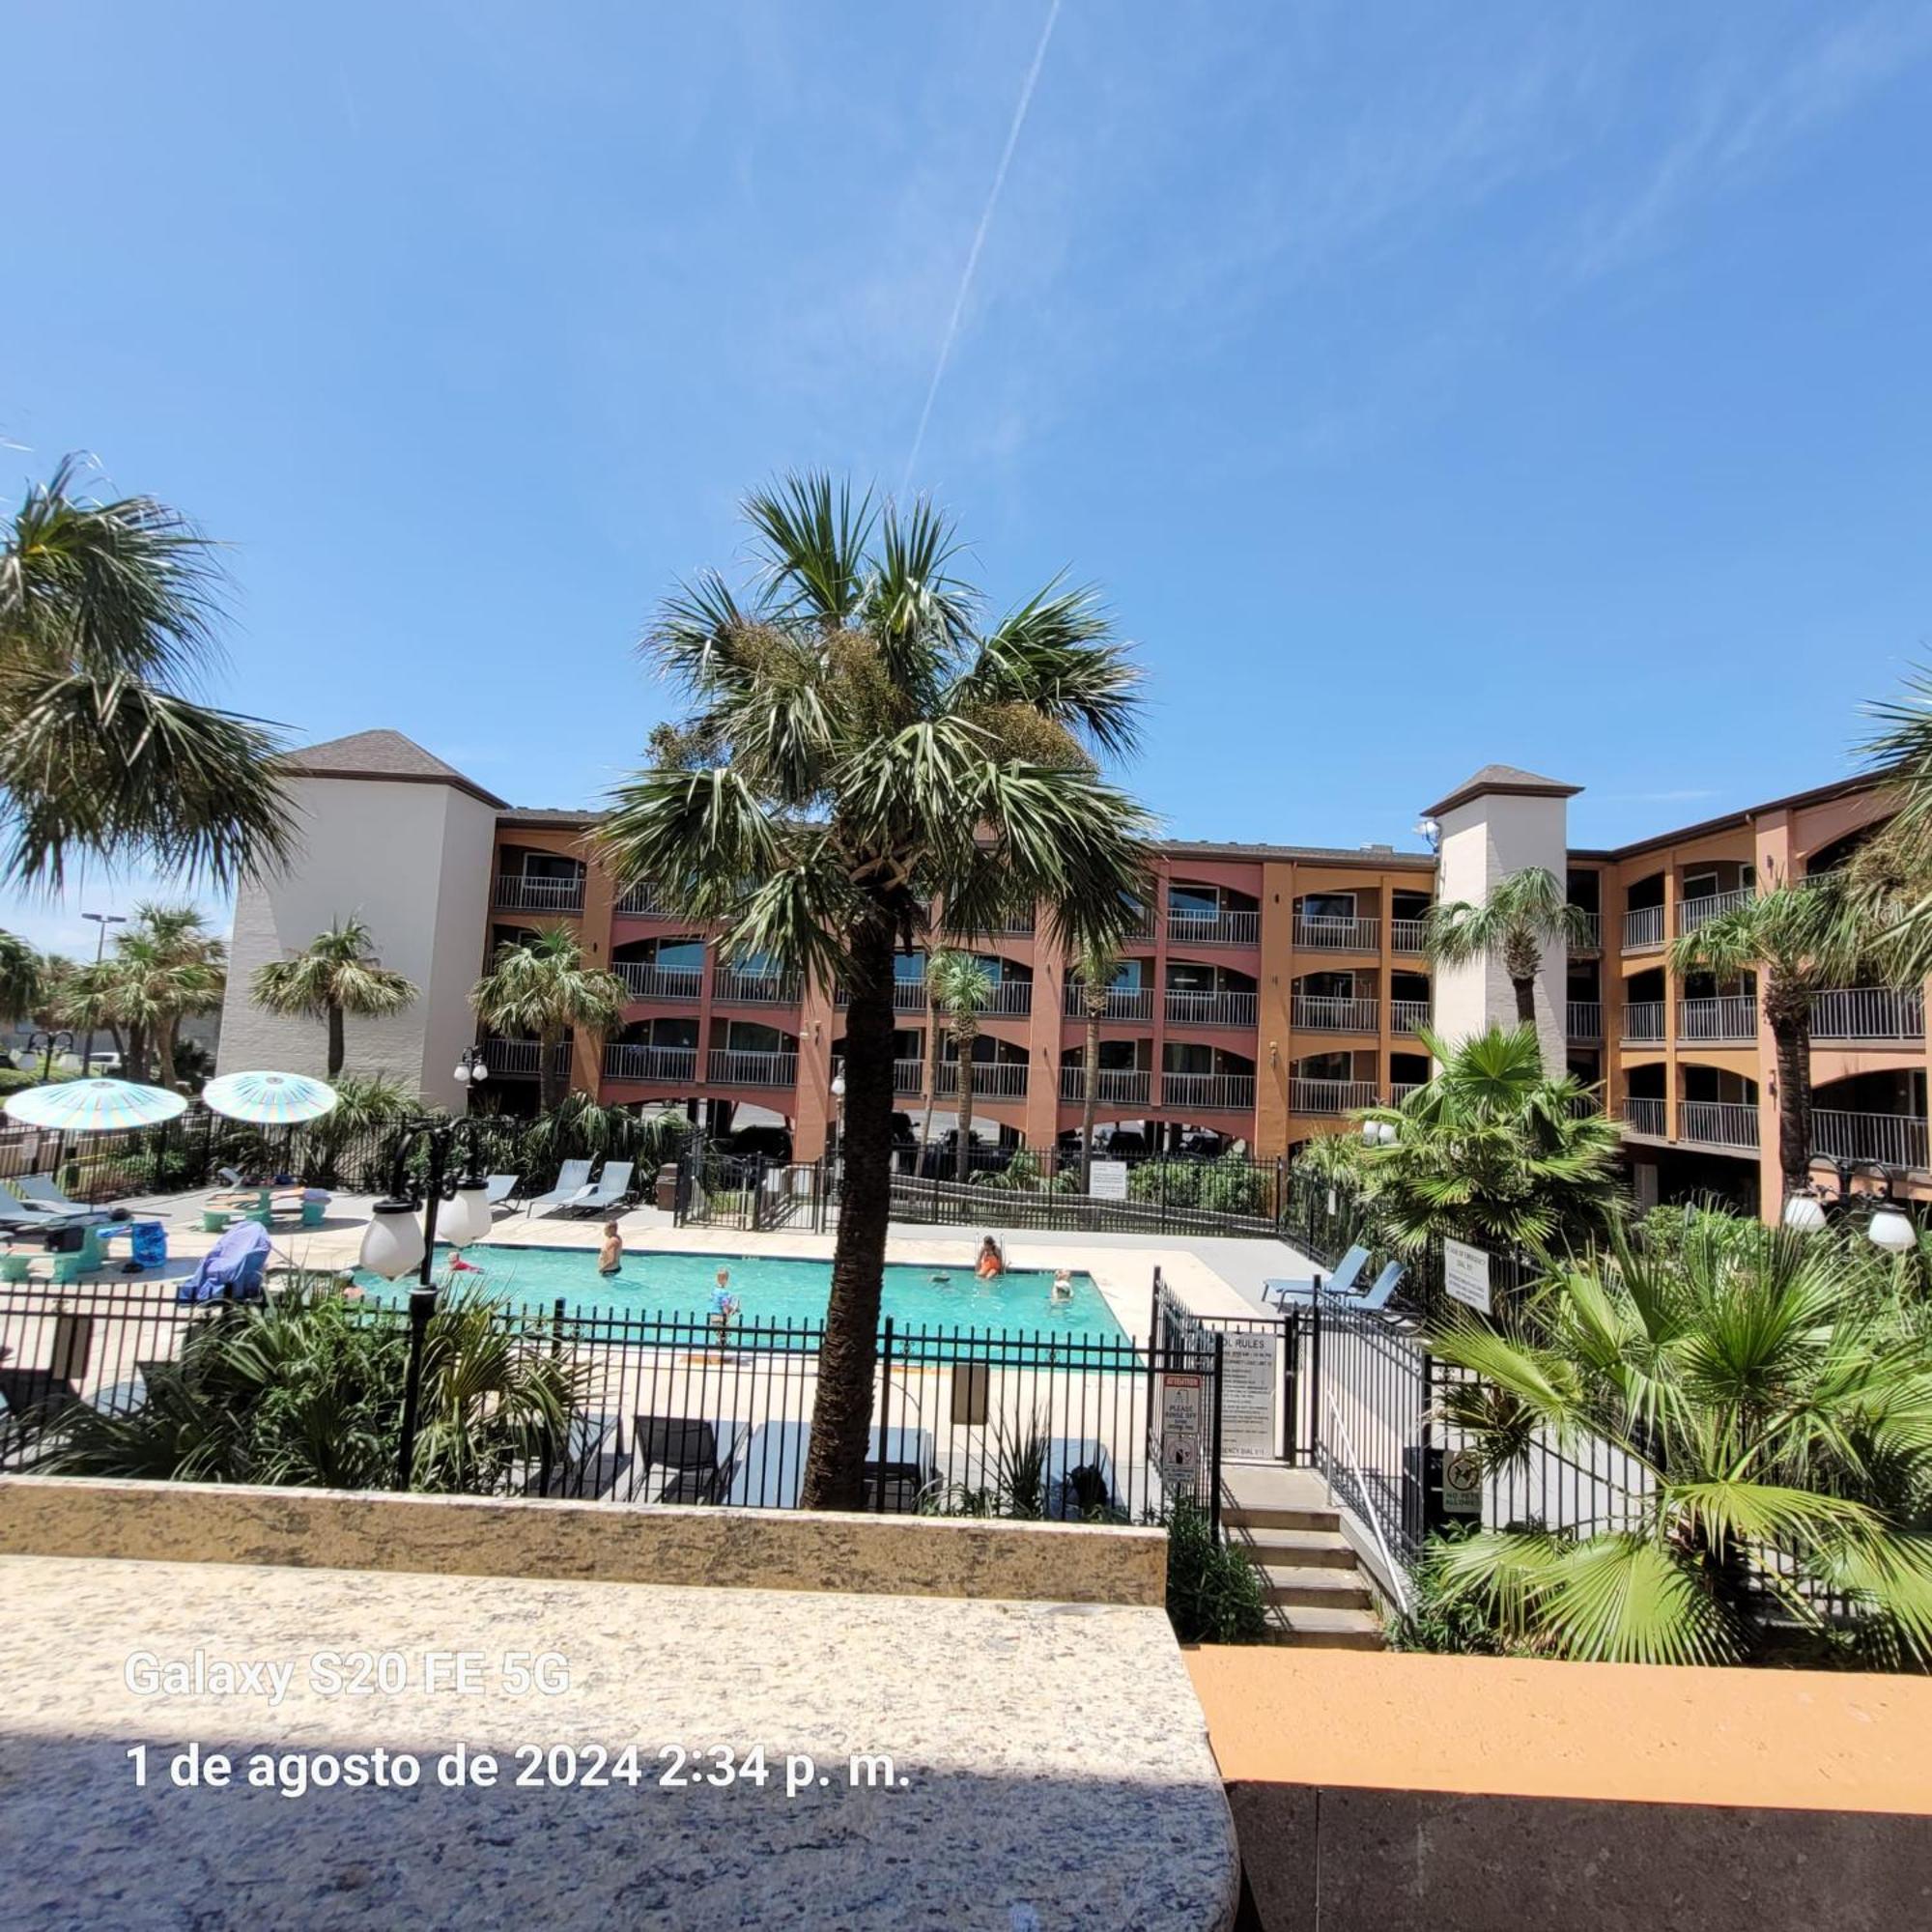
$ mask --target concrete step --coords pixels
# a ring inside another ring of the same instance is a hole
[[[1228,1540],[1258,1564],[1309,1568],[1318,1567],[1350,1571],[1357,1566],[1357,1551],[1338,1529],[1264,1528],[1234,1532]]]
[[[1232,1529],[1263,1530],[1275,1529],[1334,1531],[1339,1528],[1340,1511],[1326,1506],[1228,1506],[1223,1508],[1223,1521]]]
[[[1380,1650],[1386,1646],[1380,1623],[1373,1613],[1360,1609],[1334,1609],[1301,1606],[1281,1606],[1276,1613],[1279,1620],[1272,1641],[1297,1647],[1359,1650]]]
[[[1257,1566],[1270,1604],[1313,1609],[1366,1610],[1373,1606],[1373,1595],[1356,1571],[1323,1567],[1305,1567],[1271,1564]]]

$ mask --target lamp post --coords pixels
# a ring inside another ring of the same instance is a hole
[[[108,925],[128,923],[126,916],[83,912],[82,918],[98,924],[98,934],[96,967],[99,966],[104,955],[104,945]],[[86,1030],[82,1060],[82,1074],[91,1072],[91,1060],[94,1032],[91,1015],[93,1009],[90,1003],[90,1020]]]
[[[1834,1204],[1847,1219],[1856,1211],[1854,1203],[1869,1203],[1864,1234],[1874,1245],[1891,1254],[1906,1254],[1918,1244],[1918,1228],[1895,1197],[1893,1171],[1878,1161],[1859,1161],[1828,1155],[1814,1155],[1806,1169],[1827,1165],[1833,1170],[1836,1184]],[[1785,1228],[1804,1233],[1821,1232],[1829,1224],[1824,1196],[1813,1183],[1788,1197],[1781,1216]],[[1875,1178],[1880,1185],[1880,1192],[1854,1193],[1852,1182],[1860,1176]]]
[[[398,1488],[410,1488],[419,1413],[421,1367],[428,1324],[437,1305],[438,1291],[433,1278],[434,1254],[440,1220],[441,1238],[459,1249],[488,1233],[491,1223],[485,1181],[478,1169],[473,1122],[427,1117],[399,1124],[389,1196],[374,1204],[361,1247],[360,1265],[390,1282],[415,1269],[417,1279],[409,1298],[410,1345],[398,1462]],[[428,1171],[419,1196],[407,1172],[407,1154],[417,1138],[427,1136]],[[466,1160],[463,1176],[448,1185],[444,1179],[457,1134],[464,1136]]]
[[[489,1078],[489,1072],[483,1048],[473,1045],[463,1051],[458,1065],[453,1072],[453,1077],[465,1091],[466,1112],[476,1088]]]
[[[830,1088],[830,1093],[835,1104],[832,1138],[832,1150],[835,1155],[842,1161],[842,1113],[846,1088],[845,1077],[842,1068],[835,1073]]]

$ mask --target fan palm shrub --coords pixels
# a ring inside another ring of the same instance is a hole
[[[1617,1124],[1587,1106],[1588,1090],[1575,1079],[1546,1075],[1533,1025],[1506,1031],[1496,1028],[1454,1045],[1425,1029],[1418,1035],[1436,1065],[1436,1073],[1395,1108],[1369,1108],[1357,1118],[1393,1126],[1393,1142],[1354,1149],[1346,1161],[1365,1184],[1378,1236],[1399,1255],[1420,1254],[1446,1236],[1496,1252],[1547,1252],[1605,1231],[1614,1222],[1623,1201],[1618,1179],[1621,1134]]]
[[[1588,913],[1569,901],[1567,883],[1546,867],[1528,867],[1509,874],[1497,882],[1481,904],[1456,900],[1433,905],[1424,919],[1424,950],[1432,966],[1452,966],[1482,958],[1496,960],[1512,983],[1519,1025],[1535,1029],[1534,986],[1546,950],[1552,945],[1586,947],[1591,937]]]
[[[198,873],[228,886],[246,871],[288,857],[290,817],[274,735],[258,724],[197,702],[188,695],[215,664],[224,582],[210,542],[175,511],[146,496],[100,502],[77,494],[80,461],[70,456],[0,526],[0,789],[6,820],[0,873],[14,882],[60,886],[74,854],[94,854],[173,874]]]
[[[0,1022],[15,1025],[34,1014],[43,1002],[44,982],[42,955],[29,942],[11,932],[0,932]]]
[[[62,1417],[60,1445],[48,1465],[58,1473],[355,1489],[391,1487],[396,1477],[409,1345],[407,1323],[345,1299],[326,1279],[260,1305],[218,1308],[194,1321],[177,1359],[146,1369],[142,1404],[121,1414],[76,1406]],[[448,1492],[492,1493],[507,1488],[514,1473],[566,1440],[572,1415],[585,1400],[586,1372],[570,1354],[553,1351],[539,1322],[513,1321],[501,1306],[477,1295],[443,1291],[425,1336],[413,1488]]]
[[[63,994],[70,1024],[111,1030],[121,1043],[127,1077],[139,1081],[148,1077],[151,1057],[162,1086],[177,1085],[179,1032],[183,1018],[219,1010],[226,983],[226,946],[209,930],[204,915],[192,907],[142,903],[104,959],[73,970]]]
[[[1503,1636],[1571,1658],[1649,1662],[1736,1662],[1765,1658],[1791,1630],[1833,1638],[1822,1597],[1834,1592],[1860,1613],[1854,1642],[1867,1660],[1932,1662],[1932,1337],[1909,1304],[1861,1291],[1839,1242],[1779,1231],[1744,1247],[1705,1225],[1660,1251],[1622,1236],[1585,1259],[1556,1267],[1519,1333],[1462,1320],[1434,1340],[1435,1354],[1481,1379],[1449,1387],[1443,1410],[1497,1467],[1521,1466],[1539,1440],[1599,1467],[1605,1443],[1631,1478],[1614,1519],[1570,1535],[1528,1522],[1472,1536],[1439,1549],[1434,1574],[1445,1601],[1473,1603]]]
[[[1136,672],[1091,596],[1052,585],[982,629],[979,595],[953,572],[959,547],[952,526],[926,503],[880,509],[824,476],[793,477],[748,499],[755,577],[744,595],[711,575],[672,596],[651,625],[646,653],[690,700],[685,721],[652,735],[653,765],[619,787],[601,838],[619,890],[647,881],[685,918],[720,921],[727,944],[847,991],[843,1193],[803,1498],[810,1507],[858,1507],[863,1495],[892,1170],[894,952],[928,951],[942,904],[946,931],[970,938],[1041,905],[1052,939],[1073,951],[1122,937],[1149,891],[1148,817],[1097,770],[1096,756],[1128,748],[1134,736]]]
[[[556,1065],[556,1050],[578,1027],[599,1034],[620,1020],[629,992],[618,976],[588,964],[578,938],[565,926],[555,926],[499,945],[489,971],[470,992],[471,1006],[484,1026],[511,1036],[534,1036],[540,1044],[539,1088],[542,1110],[554,1114],[562,1104],[568,1092],[569,1070]]]
[[[932,955],[926,968],[930,1010],[943,1020],[945,1032],[952,1046],[957,1066],[955,1179],[963,1182],[970,1179],[971,1132],[974,1099],[974,1046],[979,1035],[980,1017],[992,998],[993,981],[986,968],[970,953],[943,949]]]
[[[346,1065],[346,1017],[384,1018],[405,1010],[418,996],[418,988],[401,973],[383,966],[376,956],[373,933],[362,918],[335,922],[292,958],[266,962],[252,977],[249,996],[263,1009],[282,1016],[321,1018],[327,1026],[327,1078],[334,1084]]]

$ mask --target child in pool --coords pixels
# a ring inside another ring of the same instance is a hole
[[[621,1272],[623,1246],[618,1225],[614,1219],[604,1224],[604,1237],[599,1256],[598,1271],[601,1277],[614,1277]]]
[[[1005,1274],[1006,1266],[997,1242],[991,1235],[984,1236],[975,1268],[976,1276],[983,1281]]]
[[[1074,1297],[1070,1270],[1064,1267],[1057,1270],[1054,1276],[1050,1292],[1050,1301],[1055,1304],[1070,1303]]]

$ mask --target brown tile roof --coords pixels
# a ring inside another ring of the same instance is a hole
[[[310,776],[355,779],[374,779],[451,784],[501,811],[506,803],[408,737],[392,729],[379,728],[351,734],[296,750],[287,755],[287,764]]]
[[[1437,816],[1486,793],[1567,798],[1577,794],[1582,788],[1507,764],[1492,763],[1483,767],[1438,803],[1426,808],[1429,816]]]

